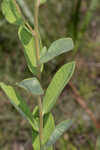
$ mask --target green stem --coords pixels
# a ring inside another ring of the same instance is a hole
[[[41,77],[41,73],[40,69],[41,67],[38,63],[38,62],[40,58],[40,53],[39,38],[39,33],[38,24],[38,20],[39,8],[40,0],[36,0],[38,1],[33,0],[36,1],[34,3],[34,22],[35,36],[35,41],[36,53],[36,57],[38,69],[38,77],[40,81]],[[43,133],[43,120],[42,109],[42,105],[41,96],[38,96],[38,101],[39,111],[40,125],[39,130],[40,144],[40,149],[42,147]]]

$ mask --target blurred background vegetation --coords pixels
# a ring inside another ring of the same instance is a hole
[[[76,70],[71,81],[73,85],[77,90],[82,100],[86,103],[88,107],[93,113],[95,117],[99,123],[100,117],[100,0],[47,0],[47,3],[40,8],[40,14],[39,18],[40,24],[40,32],[43,40],[43,44],[49,47],[51,42],[59,38],[64,37],[72,37],[75,44],[74,51],[63,55],[45,65],[45,69],[43,73],[43,80],[42,80],[44,88],[47,87],[52,77],[59,67],[70,60],[76,60],[77,65]],[[76,121],[72,128],[66,133],[65,133],[57,143],[55,149],[58,150],[95,150],[96,140],[100,131],[95,125],[84,109],[77,103],[77,97],[69,84],[63,91],[55,108],[53,112],[55,116],[56,123],[65,119],[66,118],[74,118]],[[23,53],[23,48],[18,38],[17,31],[17,27],[9,24],[4,18],[0,7],[0,81],[4,81],[7,83],[14,84],[29,76],[32,77],[32,75],[27,68],[25,59]],[[0,150],[31,150],[31,132],[29,124],[25,121],[9,102],[4,94],[0,89]],[[24,14],[33,27],[33,0],[17,0]],[[27,101],[30,106],[30,110],[34,106],[35,102],[33,97],[27,93],[24,90],[20,91]],[[2,1],[0,1],[0,6],[1,6]]]

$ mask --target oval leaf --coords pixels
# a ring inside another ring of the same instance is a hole
[[[55,40],[57,41],[53,42],[47,52],[46,54],[45,52],[45,55],[41,57],[40,58],[40,64],[45,63],[57,56],[64,53],[69,51],[73,49],[73,42],[71,38],[62,38],[64,39]]]
[[[23,19],[20,12],[16,2],[13,0],[3,0],[2,5],[2,11],[6,18],[9,23],[13,23],[19,25],[23,23]]]
[[[43,149],[44,150],[45,150],[49,147],[56,143],[56,141],[60,138],[61,134],[62,136],[65,131],[66,131],[72,126],[73,122],[72,120],[66,120],[62,122],[58,125],[56,127],[50,137],[48,141],[45,145]]]
[[[34,38],[32,34],[29,30],[25,25],[21,25],[18,32],[19,38],[21,41],[24,47],[24,52],[28,67],[32,73],[36,75],[37,74],[37,70],[36,66],[37,68],[36,57],[35,42]]]
[[[75,65],[75,63],[73,62],[66,64],[62,67],[61,67],[57,73],[56,73],[51,82],[48,88],[47,89],[46,93],[43,100],[43,112],[44,114],[50,112],[50,111],[54,105],[55,105],[56,101],[61,93],[66,84],[68,83],[71,78],[74,71]]]
[[[48,115],[47,113],[44,117],[44,121],[43,136],[43,145],[47,142],[49,138],[55,127],[54,119],[52,114],[50,112]],[[34,130],[32,134],[33,136],[33,143],[32,141],[34,149],[35,150],[40,150],[40,144],[39,137],[38,132],[37,134]],[[53,147],[51,146],[47,149],[45,150],[53,150]]]
[[[28,78],[30,79],[26,79],[22,81],[19,83],[16,84],[20,87],[21,87],[30,92],[33,94],[38,95],[42,95],[44,93],[42,88],[38,80],[36,79],[38,78]]]
[[[22,115],[27,119],[33,128],[34,130],[38,131],[38,129],[37,122],[34,120],[30,111],[27,104],[26,103],[22,98],[15,90],[12,86],[7,85],[3,83],[0,83],[0,86],[3,90],[9,99],[10,101],[14,106],[21,114]]]

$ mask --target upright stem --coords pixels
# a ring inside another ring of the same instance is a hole
[[[34,22],[35,36],[35,41],[36,53],[36,57],[38,69],[38,78],[41,79],[41,75],[40,66],[38,63],[40,56],[40,52],[39,39],[39,35],[38,22],[38,18],[39,8],[40,0],[34,0]],[[39,130],[40,144],[40,149],[42,146],[43,132],[43,120],[42,109],[42,105],[41,96],[38,96],[38,101],[39,111],[40,125]]]

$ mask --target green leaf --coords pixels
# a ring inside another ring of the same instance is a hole
[[[36,69],[37,65],[36,60],[36,55],[35,42],[34,37],[33,37],[31,32],[29,30],[25,25],[21,25],[18,32],[19,38],[21,41],[24,47],[24,52],[28,67],[32,73],[36,75],[37,73],[37,67]]]
[[[47,89],[46,93],[43,100],[43,114],[50,112],[50,111],[54,105],[55,105],[56,101],[61,93],[63,89],[69,81],[71,78],[75,68],[75,63],[73,62],[66,64],[62,67],[61,67],[57,73],[56,73],[51,82],[48,88]]]
[[[54,119],[52,114],[50,112],[48,115],[47,113],[44,117],[44,121],[43,136],[43,145],[47,142],[49,138],[55,127]],[[34,150],[40,150],[40,145],[39,136],[34,130],[32,134],[33,136],[33,146]],[[53,147],[51,146],[46,150],[53,150]]]
[[[40,64],[45,63],[57,56],[64,53],[69,51],[73,49],[73,42],[71,38],[62,38],[64,39],[55,40],[57,41],[53,42],[47,52],[46,54],[45,52],[45,55],[41,57],[40,58]]]
[[[22,98],[15,90],[12,86],[7,85],[1,82],[0,85],[0,86],[3,90],[9,99],[10,101],[14,106],[21,114],[22,116],[23,114],[24,118],[26,118],[29,122],[34,130],[38,131],[38,129],[37,122],[34,120],[30,111],[27,104],[26,103]]]
[[[96,146],[96,150],[100,150],[100,135],[97,139]]]
[[[66,131],[72,126],[73,122],[72,120],[66,120],[62,122],[58,125],[56,127],[52,133],[48,141],[44,146],[43,150],[45,150],[49,147],[56,143],[56,141],[60,138],[61,134],[62,136],[65,131]]]
[[[16,2],[13,0],[3,0],[2,5],[2,11],[6,18],[9,23],[13,23],[18,25],[22,24],[24,20],[23,19],[20,12]]]
[[[35,78],[24,79],[26,80],[24,80],[19,83],[16,84],[20,87],[21,87],[30,92],[33,94],[38,95],[42,95],[44,92],[38,80],[36,79],[38,78],[33,77]]]

